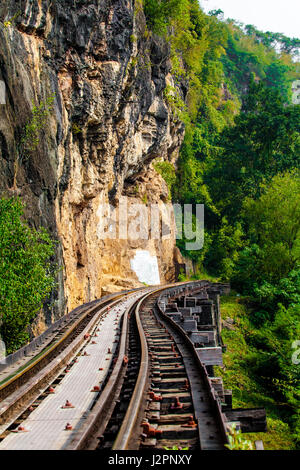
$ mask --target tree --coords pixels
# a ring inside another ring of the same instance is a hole
[[[209,10],[208,15],[217,17],[219,20],[223,21],[224,19],[224,11],[220,9],[215,9],[210,11]]]
[[[36,230],[29,227],[23,216],[24,209],[20,200],[12,198],[0,198],[0,327],[1,335],[6,345],[7,353],[11,353],[26,343],[29,337],[27,330],[28,326],[37,313],[41,309],[44,302],[55,286],[55,273],[56,269],[53,265],[54,248],[55,244],[45,229]]]
[[[300,259],[300,176],[298,171],[277,175],[272,179],[269,185],[265,184],[261,185],[262,194],[258,200],[246,199],[244,206],[244,217],[249,227],[248,234],[250,241],[258,244],[262,250],[262,260],[261,271],[265,274],[266,278],[277,281],[284,277],[295,268]]]

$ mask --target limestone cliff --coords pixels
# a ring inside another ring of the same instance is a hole
[[[18,172],[17,184],[19,193],[27,205],[26,214],[31,224],[46,226],[61,243],[56,256],[63,266],[55,306],[48,309],[46,316],[48,323],[51,318],[108,292],[140,284],[130,262],[138,248],[157,256],[161,283],[173,278],[174,272],[174,254],[178,257],[174,240],[150,241],[102,240],[97,233],[99,222],[99,206],[104,202],[109,202],[117,208],[120,197],[126,195],[131,201],[168,202],[168,191],[165,183],[152,166],[151,161],[157,157],[176,162],[184,132],[183,125],[174,119],[164,97],[164,90],[167,84],[174,85],[168,58],[168,46],[160,39],[148,34],[142,9],[130,0],[78,0],[22,0],[14,2],[2,0],[0,6],[0,80],[5,83],[6,105],[0,105],[0,189],[9,193],[13,182],[15,146],[21,132],[31,112],[32,102],[39,103],[55,93],[54,109],[36,151],[22,165]],[[182,85],[180,92],[184,98],[186,91]],[[11,24],[4,23],[12,19]]]

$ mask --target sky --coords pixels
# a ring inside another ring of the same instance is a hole
[[[265,32],[268,31],[282,33],[289,37],[300,38],[300,0],[199,0],[202,7],[205,12],[216,9],[220,9],[224,11],[225,18],[232,18],[245,24],[251,24],[255,26],[260,30]]]

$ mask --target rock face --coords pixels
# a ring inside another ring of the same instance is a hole
[[[43,131],[38,147],[19,167],[17,180],[18,192],[26,204],[26,215],[32,225],[47,227],[61,242],[56,258],[64,268],[60,275],[58,292],[51,307],[45,310],[47,322],[82,303],[99,297],[108,292],[140,284],[130,262],[138,248],[157,256],[161,283],[174,278],[174,254],[178,257],[174,240],[102,240],[97,233],[101,203],[110,203],[117,209],[121,196],[126,196],[130,204],[134,202],[168,203],[168,190],[164,181],[154,169],[151,162],[158,157],[175,163],[184,133],[183,124],[175,119],[164,97],[165,85],[175,86],[170,71],[168,46],[160,39],[149,34],[141,7],[131,1],[88,0],[84,1],[48,0],[24,0],[16,2],[2,0],[0,6],[0,81],[5,82],[6,104],[0,106],[0,192],[11,193],[17,142],[26,123],[31,116],[32,102],[39,104],[55,93],[54,108]],[[186,91],[183,87],[179,91],[184,99]]]

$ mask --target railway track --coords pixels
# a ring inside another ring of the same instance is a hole
[[[210,283],[203,281],[140,291],[124,295],[119,299],[110,300],[109,305],[97,306],[95,311],[85,313],[86,323],[82,323],[82,318],[75,322],[79,327],[77,336],[69,336],[66,346],[46,367],[38,372],[16,391],[22,397],[22,387],[31,390],[20,406],[12,406],[13,414],[7,413],[4,427],[0,436],[0,449],[61,449],[74,450],[91,449],[100,451],[104,449],[124,450],[180,448],[184,449],[221,450],[228,441],[226,417],[223,412],[225,396],[219,386],[218,394],[208,373],[209,367],[204,366],[193,341],[179,322],[174,321],[174,314],[167,314],[165,309],[175,301],[193,295],[206,299]],[[214,338],[220,338],[217,323],[214,331],[205,334],[213,334]],[[44,382],[39,382],[38,376],[43,372]],[[9,395],[10,402],[19,403]],[[186,300],[182,309],[186,311]],[[205,311],[205,306],[197,309]]]
[[[204,369],[197,355],[194,358],[185,342],[185,335],[175,330],[176,326],[160,317],[156,302],[163,289],[143,296],[129,311],[129,335],[126,353],[126,371],[123,376],[110,418],[103,427],[100,408],[98,415],[94,422],[81,438],[70,442],[68,449],[110,449],[117,450],[162,449],[181,448],[222,450],[227,440],[226,427],[221,414],[221,410],[216,407],[215,397],[211,397],[211,387],[203,373]],[[208,285],[204,283],[200,290]]]

